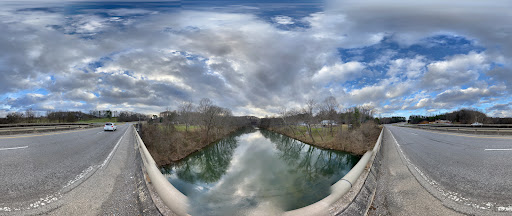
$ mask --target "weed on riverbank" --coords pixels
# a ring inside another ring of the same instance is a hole
[[[293,138],[309,144],[324,148],[348,152],[354,154],[361,155],[373,148],[377,140],[381,130],[381,127],[372,121],[364,122],[358,128],[348,128],[347,125],[343,125],[334,127],[332,132],[328,131],[323,132],[327,128],[314,128],[312,131],[312,139],[305,127],[298,126],[288,126],[270,127],[266,129],[280,133]]]
[[[206,137],[202,131],[198,127],[188,131],[182,130],[182,126],[176,125],[148,124],[144,124],[141,129],[141,136],[148,150],[157,164],[159,166],[169,164],[178,161],[210,144],[219,140],[238,130],[240,128],[232,127],[214,131]]]

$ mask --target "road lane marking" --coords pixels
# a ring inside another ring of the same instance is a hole
[[[419,134],[413,133],[411,134],[417,135]]]
[[[486,151],[512,151],[512,149],[483,149]]]
[[[0,148],[0,151],[7,150],[12,150],[21,149],[28,148],[28,146],[21,146],[23,147],[18,147],[4,148]]]
[[[75,177],[75,178],[67,182],[67,183],[63,188],[63,189],[68,187],[70,186],[84,177],[87,176],[88,173],[94,170],[94,166],[91,166],[89,167],[81,172],[81,173],[76,176]],[[95,166],[97,166],[96,164]]]
[[[118,142],[117,142],[115,146],[104,161],[101,165],[100,168],[103,168],[112,157],[115,151],[118,147],[121,141],[126,134],[127,132],[130,128],[127,128],[125,132],[120,138]]]
[[[506,205],[500,206],[495,203],[490,202],[476,203],[472,200],[470,198],[464,197],[459,193],[445,189],[437,182],[429,177],[426,173],[422,172],[419,168],[412,163],[407,156],[394,136],[392,131],[388,129],[389,133],[390,131],[391,136],[397,147],[399,155],[401,155],[405,161],[410,167],[406,165],[409,170],[414,177],[419,181],[418,177],[412,173],[412,170],[415,170],[423,179],[429,185],[435,189],[433,190],[437,190],[438,194],[455,202],[460,204],[461,203],[464,205],[473,207],[473,208],[485,210],[492,210],[493,207],[500,212],[512,212],[512,205]]]

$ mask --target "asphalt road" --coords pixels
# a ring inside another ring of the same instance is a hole
[[[386,126],[391,132],[398,151],[404,157],[404,161],[418,181],[430,194],[439,199],[446,207],[465,214],[489,215],[487,214],[512,214],[512,136],[495,136],[460,134],[422,130],[393,126]]]
[[[30,134],[11,136],[0,136],[0,215],[9,214],[22,215],[33,214],[78,215],[117,214],[128,215],[140,215],[144,212],[155,212],[152,206],[147,204],[147,188],[141,183],[143,179],[140,169],[140,157],[134,148],[133,129],[128,125],[120,125],[116,132],[104,132],[102,128],[98,128],[39,134]]]

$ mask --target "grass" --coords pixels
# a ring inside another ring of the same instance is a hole
[[[312,129],[313,138],[318,142],[333,142],[340,130],[345,131],[349,130],[348,129],[348,125],[345,124],[341,125],[333,126],[332,130],[332,134],[329,127],[328,126],[324,127],[320,127],[312,128],[311,131]],[[306,135],[306,139],[310,139],[307,130],[306,126],[298,126],[294,132],[293,136],[304,137],[304,135]]]
[[[178,125],[175,125],[176,130],[182,132],[186,131],[186,125],[182,124]],[[199,126],[193,125],[189,125],[188,130],[189,131],[194,131],[199,130]]]

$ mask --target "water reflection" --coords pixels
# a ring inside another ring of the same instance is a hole
[[[286,211],[302,207],[315,202],[330,194],[330,186],[348,172],[359,159],[359,157],[340,152],[320,149],[282,135],[268,131],[251,129],[239,132],[186,158],[182,161],[162,168],[169,180],[176,188],[189,197],[191,208],[189,213],[193,215],[241,215],[256,211]]]

